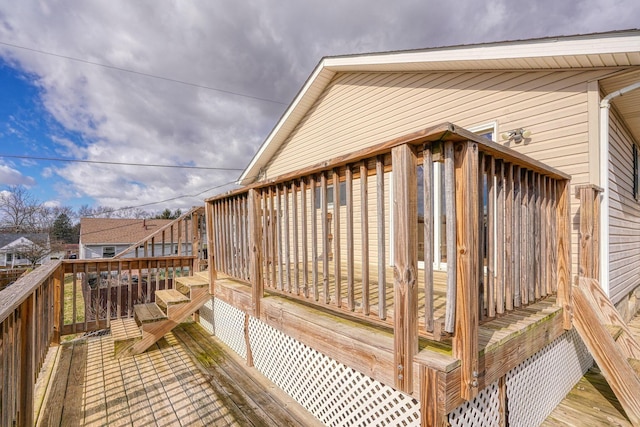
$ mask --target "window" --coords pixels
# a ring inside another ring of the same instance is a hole
[[[113,258],[115,255],[115,247],[113,246],[105,246],[107,247],[103,247],[102,257],[105,258]]]
[[[13,260],[13,254],[11,253],[7,253],[6,256],[6,261],[8,262],[12,262]]]
[[[346,183],[341,181],[339,190],[340,194],[340,206],[346,206]],[[333,208],[333,200],[334,194],[333,189],[333,185],[327,185],[327,201],[329,209]],[[321,187],[316,187],[316,198],[315,209],[321,209],[322,205],[321,194]]]

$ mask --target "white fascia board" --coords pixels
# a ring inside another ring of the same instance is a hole
[[[272,143],[277,140],[276,149],[279,143],[278,139],[283,137],[280,133],[285,125],[293,114],[301,107],[301,102],[306,98],[309,91],[314,85],[322,71],[326,73],[324,64],[326,59],[323,58],[316,67],[283,115],[271,132],[260,147],[238,179],[237,184],[243,185],[255,180],[255,176],[264,165],[264,155],[268,153],[269,148],[274,148]],[[328,72],[333,76],[334,72]]]
[[[466,61],[537,58],[568,55],[575,56],[637,52],[640,45],[640,30],[631,32],[613,33],[609,35],[597,34],[588,36],[564,37],[487,44],[437,48],[420,51],[391,52],[327,58],[324,63],[326,67],[335,71],[339,71],[343,68],[359,66],[421,63],[425,64],[458,61]]]

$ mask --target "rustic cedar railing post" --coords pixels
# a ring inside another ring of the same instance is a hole
[[[600,247],[599,236],[600,196],[602,188],[592,185],[584,185],[576,187],[576,196],[580,201],[580,236],[578,248],[579,248],[579,275],[583,277],[591,278],[599,280],[599,253]]]
[[[402,145],[392,149],[392,161],[394,193],[393,209],[394,215],[394,343],[395,388],[410,394],[413,390],[412,378],[413,374],[413,358],[418,349],[418,302],[417,257],[417,156],[411,147],[407,145]]]
[[[63,315],[63,309],[64,303],[62,300],[64,281],[65,272],[62,264],[60,264],[59,268],[55,271],[53,284],[54,288],[53,295],[53,328],[52,343],[57,345],[60,344],[60,339],[64,320]]]
[[[218,224],[218,220],[214,218],[214,202],[207,202],[206,204],[205,217],[207,241],[207,258],[210,285],[209,290],[211,295],[214,295],[215,285],[215,281],[217,277],[215,259],[215,254],[218,250],[215,243],[216,239],[215,234],[217,230],[215,229],[214,224]]]
[[[478,175],[478,143],[467,141],[455,144],[454,155],[455,169],[456,237],[457,258],[456,279],[457,285],[455,319],[455,333],[453,339],[453,356],[461,360],[461,395],[465,400],[470,400],[478,394],[478,306],[480,273],[478,240],[479,236],[479,199],[480,193]]]
[[[254,189],[250,189],[248,195],[248,220],[249,237],[248,241],[249,245],[250,257],[249,263],[250,267],[249,275],[252,288],[252,313],[254,317],[260,318],[260,302],[264,292],[263,288],[262,259],[262,219],[261,198],[259,192]]]
[[[571,329],[571,283],[570,279],[571,271],[571,251],[570,228],[571,226],[569,198],[569,180],[559,180],[557,183],[557,205],[556,209],[557,233],[555,237],[557,241],[557,305],[563,308],[563,325],[566,330]]]

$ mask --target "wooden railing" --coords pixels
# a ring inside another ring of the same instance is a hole
[[[462,396],[469,399],[477,393],[478,323],[556,293],[559,305],[569,304],[569,277],[570,263],[568,175],[449,123],[363,150],[208,200],[206,206],[211,277],[215,278],[221,273],[252,285],[254,314],[258,315],[263,289],[394,328],[397,375],[396,387],[409,392],[412,388],[412,359],[417,350],[417,335],[439,340],[443,332],[453,334],[453,355],[462,360]],[[438,289],[434,277],[435,249],[431,243],[439,219],[432,216],[434,204],[443,202],[445,215],[446,287]],[[443,169],[444,182],[438,187],[434,168]],[[419,198],[423,217],[419,225]],[[388,256],[393,253],[390,269]]]
[[[193,207],[193,208],[173,221],[158,229],[158,230],[115,255],[115,259],[148,257],[187,256],[196,256],[198,260],[196,267],[199,271],[206,269],[207,258],[205,245],[206,241],[206,229],[204,221],[204,206]]]
[[[599,280],[600,270],[600,200],[602,188],[592,185],[584,185],[576,187],[576,196],[580,201],[580,209],[579,213],[580,221],[580,233],[578,261],[579,276]]]
[[[58,320],[55,302],[59,295],[61,283],[61,261],[39,267],[29,274],[19,279],[13,284],[0,292],[0,425],[5,426],[17,425],[22,426],[34,425],[33,395],[37,373],[42,365],[51,342],[59,339]]]
[[[159,258],[139,258],[84,260],[69,260],[64,262],[63,267],[64,276],[61,293],[63,300],[60,306],[60,330],[63,335],[96,330],[110,327],[110,322],[115,319],[133,317],[133,305],[155,301],[155,290],[174,288],[174,280],[176,276],[191,275],[194,270],[195,256],[166,256]]]
[[[92,331],[109,327],[111,320],[133,316],[133,304],[154,301],[155,290],[173,288],[175,276],[193,274],[195,256],[171,256],[160,258],[73,260],[57,261],[40,266],[0,292],[0,425],[5,426],[17,425],[21,426],[34,425],[34,388],[39,370],[52,343],[59,343],[61,335]]]

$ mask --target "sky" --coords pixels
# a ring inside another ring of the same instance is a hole
[[[191,0],[41,0],[20,0],[0,3],[0,192],[21,184],[38,200],[52,206],[80,206],[139,207],[150,212],[202,205],[205,198],[229,190],[323,56],[436,47],[640,28],[640,3],[636,0],[440,0],[332,0],[253,0],[247,1]],[[83,162],[41,160],[33,158],[79,160]],[[142,165],[186,166],[191,168],[162,167]],[[128,163],[122,165],[89,162]]]

